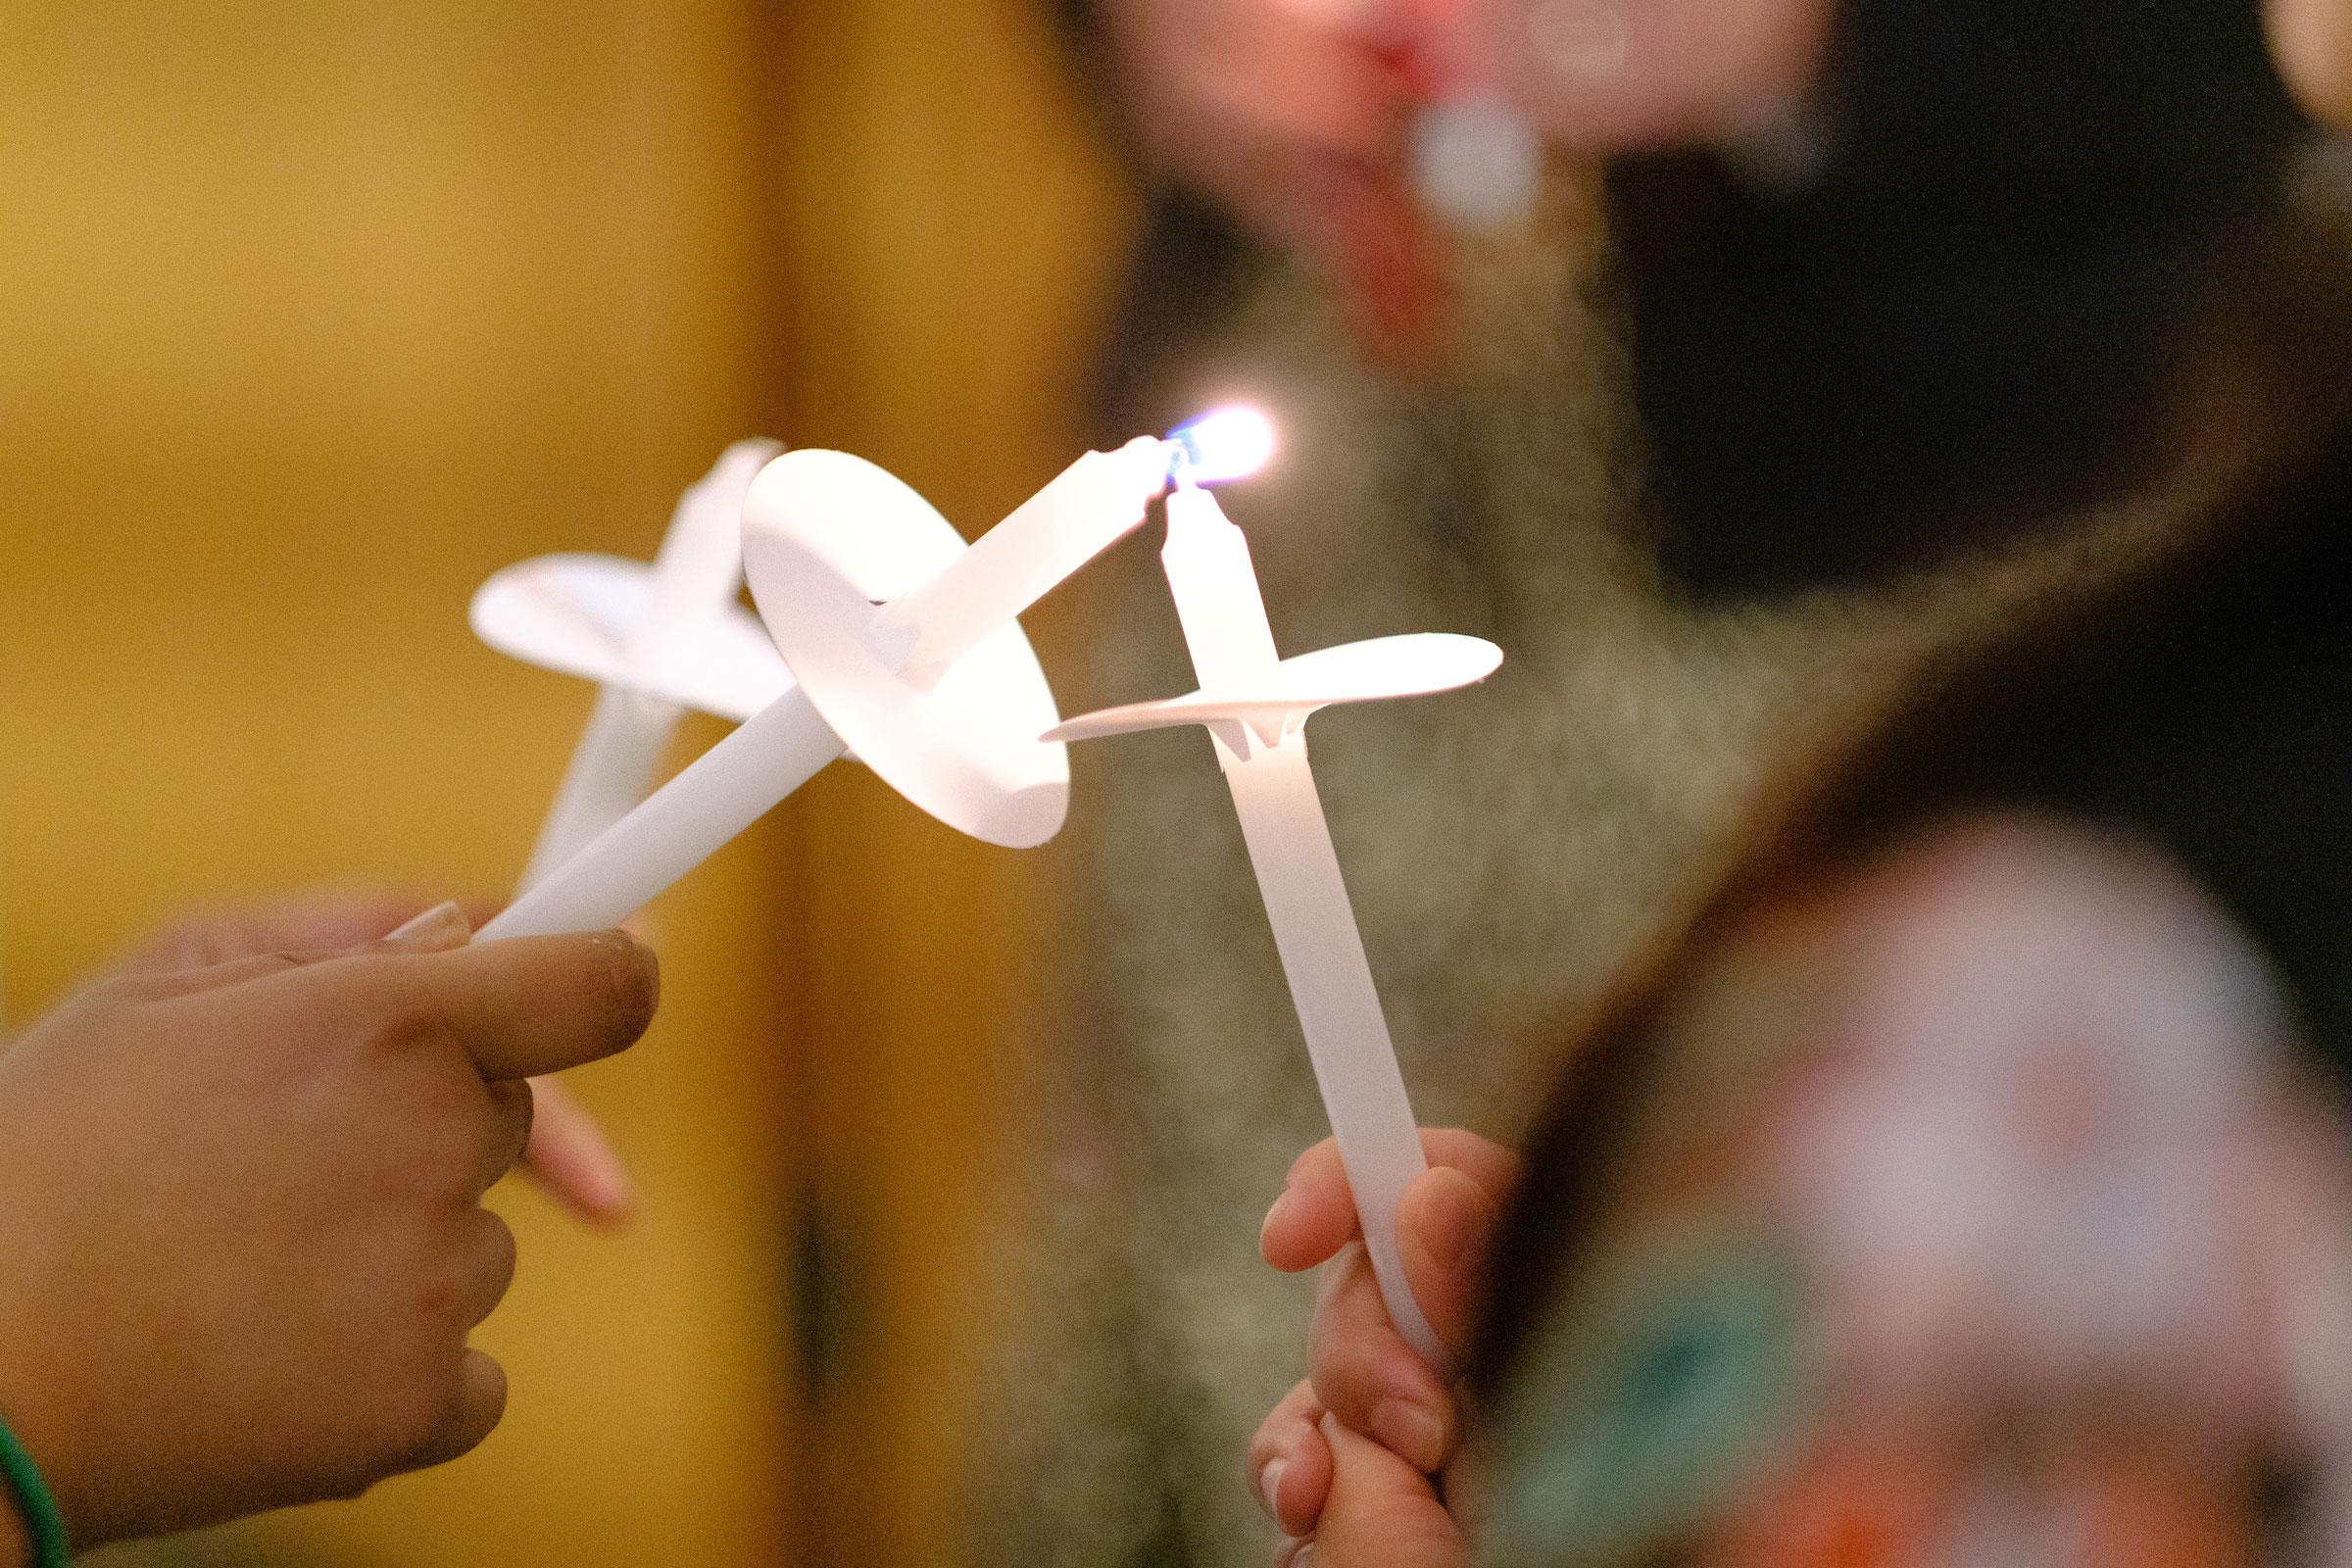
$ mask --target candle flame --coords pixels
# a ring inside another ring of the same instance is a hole
[[[1177,477],[1196,483],[1212,483],[1246,476],[1258,470],[1271,458],[1275,445],[1274,425],[1262,412],[1245,405],[1230,405],[1207,412],[1170,431],[1167,439],[1180,449],[1174,464]]]

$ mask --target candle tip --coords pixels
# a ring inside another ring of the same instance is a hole
[[[1175,446],[1174,474],[1181,482],[1209,483],[1243,477],[1258,470],[1271,457],[1276,442],[1272,422],[1262,412],[1245,405],[1230,405],[1207,412],[1170,431],[1167,439]]]

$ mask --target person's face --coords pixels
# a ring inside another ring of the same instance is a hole
[[[1254,227],[1326,267],[1375,339],[1410,340],[1429,314],[1416,201],[1403,166],[1413,116],[1435,98],[1498,88],[1552,140],[1591,152],[1740,136],[1774,117],[1810,77],[1834,0],[1104,0],[1105,32],[1134,124],[1152,161],[1215,197]]]
[[[1148,158],[1326,271],[1352,306],[1370,343],[1424,337],[1436,315],[1420,207],[1406,170],[1413,119],[1434,100],[1466,91],[1497,90],[1552,143],[1587,157],[1683,144],[1742,143],[1785,126],[1820,70],[1838,0],[1100,0],[1115,75]],[[2281,74],[2309,111],[2352,123],[2352,0],[2261,0]]]

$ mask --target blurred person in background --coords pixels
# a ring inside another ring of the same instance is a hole
[[[2118,627],[2084,606],[2151,604],[2132,730],[2090,704],[2048,737],[2098,780],[1954,851],[1918,817],[1877,875],[1919,890],[1914,917],[2000,903],[2058,935],[1966,973],[1986,997],[2088,942],[2134,955],[2081,982],[2083,996],[2200,974],[2213,1019],[2051,1062],[2035,1053],[1949,1063],[1899,1031],[1812,1115],[1862,1172],[1898,1150],[1871,1121],[1896,1104],[1939,1127],[1968,1180],[2032,1143],[2146,1155],[2145,1125],[2193,1129],[2168,1192],[2192,1192],[2228,1150],[2270,1150],[2287,1197],[2214,1211],[2306,1215],[2328,1207],[2331,1111],[2292,1109],[2265,989],[2316,1062],[2352,1058],[2340,932],[2352,927],[2352,759],[2341,755],[2344,643],[2307,585],[2346,490],[2332,471],[2352,370],[2342,158],[2319,127],[2345,115],[2344,8],[2326,1],[1544,0],[1478,8],[1103,0],[1072,21],[1143,164],[1162,179],[1102,391],[1123,430],[1241,394],[1268,408],[1287,438],[1281,470],[1233,493],[1286,652],[1386,631],[1469,630],[1502,644],[1510,661],[1475,693],[1326,723],[1317,772],[1419,1113],[1508,1144],[1655,954],[1734,951],[1698,931],[1782,806],[1869,773],[1856,747],[1947,677],[2061,625]],[[1040,1089],[1048,1147],[1014,1281],[1023,1315],[975,1486],[974,1555],[987,1561],[1254,1562],[1278,1540],[1232,1477],[1249,1436],[1298,1371],[1303,1298],[1248,1253],[1257,1207],[1322,1119],[1215,775],[1174,734],[1106,753],[1072,814],[1089,859],[1067,1052]],[[1452,231],[1421,211],[1406,169],[1414,117],[1436,99],[1499,85],[1552,146],[1533,208],[1488,232]],[[2103,1306],[2179,1239],[2157,1236],[2082,1297],[2053,1296],[2047,1356],[2083,1365],[2257,1330],[2235,1304],[2158,1307],[2133,1349],[2100,1339]],[[1091,703],[1185,690],[1188,672],[1152,564],[1136,552],[1102,612],[1133,631],[1092,670]],[[1391,1357],[1353,1410],[1417,1474],[1443,1465],[1455,1426],[1446,1391]],[[1962,1183],[1951,1204],[2035,1257],[1996,1275],[2015,1302],[2054,1289],[2068,1221]],[[2124,1131],[2003,1129],[2011,1071],[2114,1085]],[[1802,1118],[1769,1085],[1811,1073],[1804,1033],[1736,1086],[1697,1072],[1676,1114]],[[1795,881],[1771,891],[1849,968],[1894,958],[1862,939],[1901,906],[1853,891],[1805,906]],[[1861,1292],[1900,1205],[1851,1214],[1790,1177],[1788,1219],[1835,1237]],[[2198,598],[2199,569],[2240,574],[2272,538],[2297,541],[2263,593]],[[2291,1385],[2251,1353],[2205,1394],[2242,1414]],[[1608,1560],[1610,1534],[1583,1515],[1524,1560]],[[1497,1318],[1577,1296],[1505,1260]],[[1552,1233],[1636,1225],[1630,1175],[1583,1216]],[[2022,694],[2060,678],[2031,660],[1998,665]],[[1771,1013],[1771,985],[1723,1011]]]

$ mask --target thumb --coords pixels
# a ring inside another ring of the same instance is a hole
[[[1466,1349],[1481,1266],[1498,1215],[1494,1202],[1472,1177],[1450,1166],[1433,1165],[1407,1187],[1398,1208],[1398,1250],[1411,1294],[1440,1339],[1458,1359]]]

